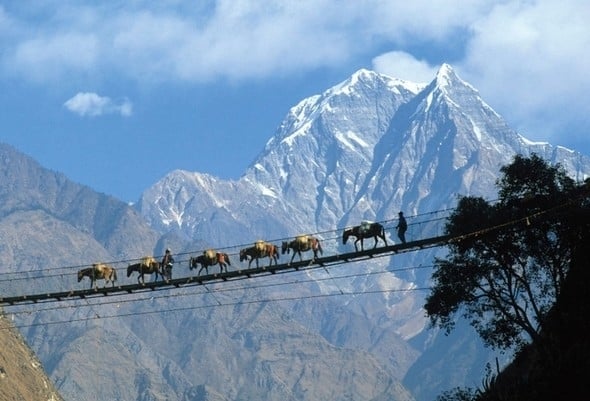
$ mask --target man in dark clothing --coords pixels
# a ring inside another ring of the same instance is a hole
[[[405,234],[407,230],[407,223],[405,218],[403,214],[400,210],[399,215],[399,221],[397,227],[396,227],[398,231],[398,236],[402,243],[404,244],[406,243]]]
[[[162,272],[166,280],[170,280],[172,277],[172,271],[174,260],[174,259],[169,248],[167,248],[161,264],[162,266]]]

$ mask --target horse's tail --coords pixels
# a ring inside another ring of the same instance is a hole
[[[227,264],[231,266],[231,261],[230,263],[229,255],[226,253],[223,254],[225,259],[227,262]]]
[[[350,233],[349,229],[345,229],[343,230],[342,239],[342,243],[343,245],[346,244],[347,241]]]
[[[112,275],[112,280],[113,282],[117,281],[117,270],[113,268]]]
[[[386,237],[385,228],[382,224],[381,226],[381,235],[386,245],[387,245],[387,241]]]

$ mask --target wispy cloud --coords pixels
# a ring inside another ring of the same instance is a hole
[[[132,103],[126,99],[118,103],[115,102],[108,97],[97,95],[99,94],[88,92],[80,92],[65,102],[64,106],[70,111],[84,117],[87,116],[94,117],[109,114],[119,114],[125,117],[132,115]]]
[[[451,19],[457,28],[465,29],[463,50],[459,56],[451,60],[439,60],[451,63],[461,76],[473,84],[487,101],[525,135],[555,142],[563,135],[587,137],[590,111],[590,73],[590,58],[585,56],[583,49],[590,49],[590,26],[586,20],[590,12],[590,3],[583,0],[543,1],[508,1],[492,2],[459,20]],[[373,68],[392,76],[407,79],[428,75],[430,67],[437,67],[436,58],[420,59],[406,51],[394,51],[374,57]],[[440,27],[440,38],[444,37],[445,27]],[[416,26],[412,31],[416,34],[420,27]]]
[[[389,75],[393,77],[419,83],[430,82],[436,74],[437,66],[432,66],[427,62],[422,60],[418,60],[413,56],[405,52],[394,51],[386,53],[374,58],[372,62],[374,70],[383,74]]]
[[[203,3],[179,0],[167,2],[121,2],[111,8],[90,1],[66,2],[64,6],[49,7],[32,0],[21,0],[18,7],[0,7],[0,21],[11,22],[0,26],[0,70],[39,83],[54,83],[70,77],[82,80],[92,76],[99,80],[114,76],[144,84],[163,82],[201,83],[222,80],[239,81],[289,75],[350,64],[358,66],[372,59],[374,67],[400,78],[424,80],[429,72],[443,62],[451,63],[463,77],[473,83],[491,105],[515,121],[547,116],[557,108],[567,113],[567,120],[585,121],[590,113],[587,97],[590,92],[590,58],[583,52],[590,47],[589,2],[585,0],[475,0],[467,2],[459,0],[369,0],[365,2],[322,0],[308,1],[254,0],[218,0]],[[575,103],[569,99],[587,99]]]
[[[4,46],[3,64],[14,73],[35,80],[58,80],[72,73],[87,74],[114,70],[128,78],[146,81],[164,81],[173,80],[200,82],[229,78],[233,80],[256,79],[339,65],[389,44],[392,51],[404,51],[403,46],[419,37],[425,43],[443,44],[449,34],[475,20],[485,9],[490,0],[476,0],[454,7],[441,0],[392,1],[347,2],[324,0],[289,2],[277,0],[254,1],[250,0],[215,0],[213,5],[199,7],[190,1],[158,2],[152,5],[146,2],[124,2],[115,7],[96,6],[92,1],[69,3],[52,11],[31,0],[22,0],[22,12],[6,13],[20,28],[0,38],[0,45]]]

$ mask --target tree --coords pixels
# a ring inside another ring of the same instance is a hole
[[[462,197],[447,222],[446,233],[454,239],[450,244],[448,257],[436,259],[432,289],[426,300],[425,309],[433,326],[440,326],[450,333],[457,313],[467,318],[487,345],[504,349],[521,345],[538,338],[546,316],[559,294],[567,273],[573,249],[579,242],[581,229],[572,218],[572,210],[582,207],[582,200],[587,195],[586,186],[577,186],[560,165],[550,166],[536,154],[528,158],[518,155],[511,164],[503,167],[497,185],[499,189],[499,201],[491,203],[480,197]]]

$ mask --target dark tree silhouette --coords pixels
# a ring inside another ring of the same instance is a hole
[[[447,257],[436,259],[431,293],[427,296],[425,308],[432,325],[452,330],[457,313],[468,320],[488,346],[504,349],[522,345],[538,338],[547,314],[559,295],[568,270],[573,250],[580,240],[580,228],[571,220],[572,210],[582,207],[582,202],[587,194],[585,185],[577,186],[560,165],[552,166],[536,155],[530,157],[516,156],[511,164],[503,167],[497,185],[499,189],[499,201],[489,202],[479,197],[462,197],[446,225],[446,233],[453,237]]]

